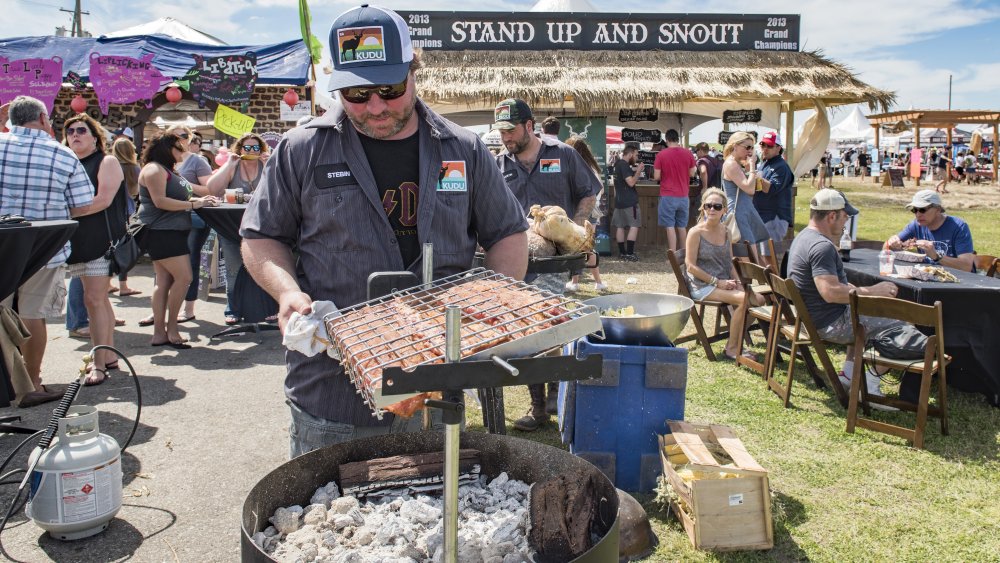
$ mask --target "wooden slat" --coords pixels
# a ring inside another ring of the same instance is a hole
[[[687,423],[679,421],[671,421],[668,424],[677,443],[688,458],[691,463],[718,467],[719,465],[714,456],[710,453],[696,430]]]
[[[760,466],[746,450],[742,442],[734,435],[729,427],[718,425],[711,425],[712,430],[718,443],[723,447],[733,460],[737,466],[743,469],[767,472],[764,468]]]

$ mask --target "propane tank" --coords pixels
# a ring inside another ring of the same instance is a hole
[[[32,454],[30,463],[38,459],[31,477],[29,498],[25,514],[54,538],[62,540],[73,540],[92,536],[104,530],[122,506],[122,470],[119,444],[112,437],[99,433],[97,408],[81,405],[69,408],[65,417],[58,420],[58,435],[49,448]]]

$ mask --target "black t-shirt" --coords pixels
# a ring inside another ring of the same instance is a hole
[[[861,153],[858,157],[858,166],[862,167],[866,167],[869,163],[868,162],[869,156],[865,153]]]
[[[405,268],[414,263],[420,257],[420,246],[418,236],[417,216],[419,188],[419,137],[417,133],[405,139],[397,140],[377,140],[358,133],[379,191],[386,214],[394,231]]]
[[[637,192],[634,187],[630,187],[625,180],[635,174],[629,163],[625,159],[620,159],[614,164],[615,206],[616,209],[623,209],[630,208],[638,204],[639,198]]]
[[[75,218],[79,224],[71,239],[71,253],[67,260],[68,264],[84,263],[102,257],[108,251],[111,241],[120,239],[125,232],[127,213],[127,189],[123,181],[108,208],[103,211]],[[80,160],[94,187],[95,196],[97,191],[99,169],[105,157],[104,153],[97,151]]]

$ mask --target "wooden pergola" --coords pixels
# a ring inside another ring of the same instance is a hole
[[[993,129],[993,149],[992,168],[993,180],[997,182],[998,162],[997,140],[1000,121],[1000,111],[984,110],[915,110],[911,109],[868,116],[868,121],[875,129],[875,146],[879,147],[881,125],[891,126],[902,124],[913,128],[916,148],[920,149],[920,134],[921,128],[944,128],[947,132],[947,145],[952,146],[952,131],[958,124],[991,124]],[[920,185],[919,174],[916,179],[916,186]],[[950,175],[951,167],[949,158],[948,174]]]

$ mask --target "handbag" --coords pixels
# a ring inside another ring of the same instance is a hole
[[[873,336],[870,341],[875,350],[882,356],[892,359],[903,360],[918,360],[923,359],[927,343],[927,336],[922,333],[914,326],[910,324],[902,324],[885,329]]]
[[[105,209],[105,219],[110,241],[110,246],[104,257],[110,260],[110,275],[114,276],[130,270],[134,267],[142,253],[135,236],[144,226],[140,223],[134,223],[130,222],[123,237],[117,240],[114,239],[110,229],[110,225],[107,214]]]
[[[736,208],[741,190],[737,185],[737,192],[736,197],[734,200],[734,204],[733,211],[727,215],[727,217],[723,220],[723,224],[729,234],[731,242],[735,243],[743,240],[739,226],[736,220]]]

